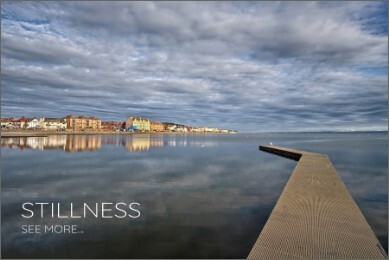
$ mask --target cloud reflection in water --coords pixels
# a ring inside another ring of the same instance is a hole
[[[366,158],[362,158],[354,150],[343,156],[334,152],[343,153],[354,143],[360,145],[361,136],[335,136],[344,142],[331,141],[334,136],[288,135],[199,135],[79,136],[56,136],[45,138],[2,139],[2,179],[3,183],[2,224],[3,257],[79,258],[245,258],[266,221],[294,167],[296,162],[258,151],[258,144],[267,144],[270,140],[278,145],[286,144],[292,147],[328,152],[344,181],[382,242],[387,236],[387,201],[383,201],[381,194],[387,194],[386,158],[377,153],[383,146],[384,135],[374,139],[363,137],[366,142],[359,150]],[[142,215],[136,220],[101,219],[71,220],[59,220],[48,218],[27,221],[20,217],[21,203],[26,201],[62,202],[64,206],[71,202],[76,204],[102,202],[140,202]],[[25,235],[20,233],[19,227],[23,224],[46,224],[50,223],[77,224],[85,233],[81,235]],[[370,154],[374,155],[376,168],[363,168],[371,158],[365,156]],[[86,151],[74,153],[64,152],[69,142],[74,151]],[[6,149],[21,146],[29,149]],[[310,141],[299,144],[299,138]],[[287,143],[294,139],[296,143]],[[320,140],[320,146],[315,141]]]

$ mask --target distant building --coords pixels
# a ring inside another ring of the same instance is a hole
[[[112,121],[102,121],[101,124],[101,128],[105,130],[116,130],[121,128],[122,124],[122,122]]]
[[[175,131],[175,130],[177,127],[177,125],[173,123],[165,122],[163,124],[165,130],[168,131]]]
[[[1,121],[1,128],[11,129],[13,128],[17,128],[16,123],[16,119],[12,118],[1,118],[0,123]]]
[[[12,129],[19,128],[26,128],[27,126],[27,118],[25,118],[24,116],[18,119],[12,118],[1,118],[1,127],[4,128]]]
[[[33,118],[27,118],[26,121],[26,128],[28,129],[32,129],[41,128],[40,123],[39,125],[40,121],[35,117]]]
[[[87,118],[87,128],[92,129],[101,129],[101,119],[98,118],[94,116]]]
[[[186,130],[185,126],[179,125],[175,128],[176,133],[177,132],[185,132],[185,128]]]
[[[164,125],[160,122],[151,122],[150,125],[150,130],[152,131],[161,132],[165,130]]]
[[[215,133],[219,132],[219,129],[218,128],[206,127],[205,128],[205,132],[208,132]]]
[[[205,132],[205,127],[201,126],[197,126],[199,127],[193,127],[192,130],[194,132]]]
[[[84,129],[88,128],[88,119],[90,118],[85,115],[81,115],[83,116],[79,116],[78,119],[78,128],[83,130]]]
[[[101,129],[101,119],[98,118],[94,116],[92,117],[88,117],[84,115],[83,116],[69,115],[63,118],[65,121],[68,129],[78,130],[93,129]]]
[[[41,128],[46,129],[58,130],[62,129],[66,129],[67,127],[65,120],[62,118],[44,118],[44,117],[40,119],[40,124]]]
[[[27,119],[27,117],[26,119],[23,115],[20,119],[18,119],[20,129],[21,128],[25,128],[26,127]]]
[[[143,131],[150,131],[150,121],[148,118],[134,117],[128,117],[126,121],[125,122],[125,128],[128,129]]]
[[[68,129],[71,129],[76,130],[76,128],[80,125],[77,125],[78,119],[79,118],[75,115],[68,115],[63,118],[66,124]]]

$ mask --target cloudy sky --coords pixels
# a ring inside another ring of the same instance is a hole
[[[1,116],[37,116],[62,117],[68,114],[95,115],[104,120],[122,120],[131,115],[148,117],[153,120],[170,121],[191,125],[205,125],[238,130],[243,132],[317,130],[387,130],[388,78],[387,51],[388,47],[387,2],[184,2],[10,2],[1,1]]]

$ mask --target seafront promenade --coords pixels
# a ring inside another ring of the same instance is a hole
[[[248,256],[248,259],[387,259],[387,255],[381,246],[374,233],[359,208],[349,193],[347,189],[327,155],[274,146],[260,146],[260,150],[298,161],[297,165],[284,189],[262,231]]]

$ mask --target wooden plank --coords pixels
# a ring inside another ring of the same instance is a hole
[[[259,149],[296,160],[296,156],[300,155],[297,165],[293,172],[269,218],[252,249],[247,259],[387,259],[387,255],[381,246],[374,233],[347,189],[327,155],[274,146],[261,146]]]

